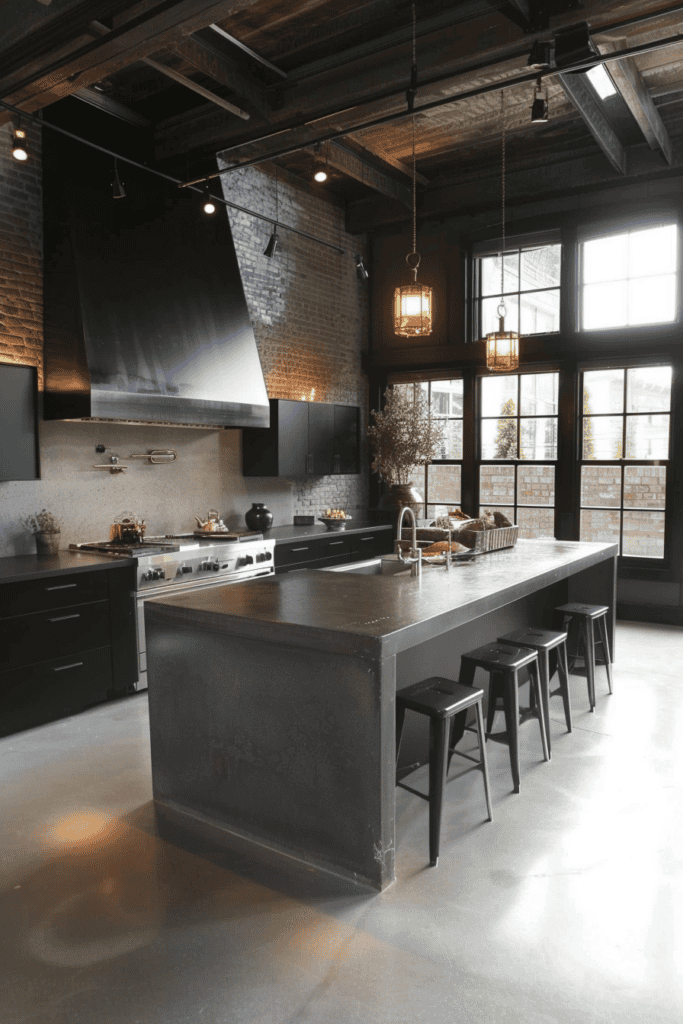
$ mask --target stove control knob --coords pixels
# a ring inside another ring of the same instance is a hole
[[[144,582],[149,581],[155,578],[154,570],[150,570],[143,573],[141,578]]]
[[[160,568],[153,570],[153,579],[165,579],[165,570]]]
[[[219,571],[220,567],[220,563],[214,559],[213,561],[209,561],[205,563],[207,571]]]
[[[178,570],[178,574],[181,575],[190,573],[193,571],[191,566],[185,565],[181,565]]]
[[[256,555],[256,562],[263,562],[267,560],[268,556],[266,553],[261,553]]]

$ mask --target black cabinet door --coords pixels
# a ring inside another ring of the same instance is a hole
[[[277,427],[278,465],[277,476],[294,476],[299,477],[305,475],[309,445],[308,439],[309,433],[308,408],[305,402],[278,400],[277,405]]]
[[[303,407],[308,409],[308,450],[307,473],[311,475],[328,475],[333,472],[335,448],[334,437],[334,406],[320,403],[308,403]]]
[[[37,389],[35,368],[0,363],[0,480],[31,480],[39,478],[36,406]]]
[[[334,405],[334,462],[333,473],[351,474],[360,472],[359,461],[359,408],[351,406]]]

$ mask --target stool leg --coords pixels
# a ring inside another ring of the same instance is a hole
[[[550,671],[549,654],[548,650],[538,651],[538,666],[540,681],[540,686],[542,705],[545,723],[545,727],[547,744],[548,760],[551,756],[550,715],[549,696],[550,698]],[[534,690],[531,685],[530,689]]]
[[[403,727],[405,715],[405,709],[402,704],[398,704],[396,708],[396,737],[395,748],[396,764],[398,765],[399,754]]]
[[[486,749],[486,742],[483,721],[483,715],[481,701],[478,701],[475,705],[477,736],[478,736],[481,764],[481,769],[483,777],[488,816],[488,820],[492,822],[492,809],[489,778]]]
[[[607,634],[605,616],[601,616],[597,621],[601,641],[605,658],[605,665],[607,674],[609,693],[613,693],[612,687],[611,668],[611,656]]]
[[[535,690],[539,712],[538,717],[540,727],[542,746],[545,761],[550,761],[550,755],[547,728],[547,721],[545,716],[544,699],[541,685],[539,679],[538,665],[532,663],[528,667],[530,682],[530,686]]]
[[[519,707],[518,682],[518,674],[515,670],[503,676],[503,699],[508,740],[513,789],[515,793],[520,793],[520,769],[518,739]]]
[[[497,706],[497,702],[499,697],[503,696],[502,675],[498,672],[491,672],[489,681],[488,702],[486,730],[487,734],[491,734]]]
[[[454,716],[450,722],[450,734],[449,745],[451,753],[449,754],[448,761],[449,767],[453,751],[462,738],[465,730],[467,714],[465,711]],[[476,669],[476,665],[466,658],[462,658],[459,675],[459,682],[464,685],[473,686]]]
[[[595,654],[593,622],[589,619],[585,619],[583,625],[583,630],[585,658],[590,706],[591,712],[594,712],[596,703],[595,688]]]
[[[560,683],[560,690],[563,702],[566,723],[568,732],[572,733],[572,724],[568,682],[568,660],[566,644],[564,640],[557,648],[557,670]]]
[[[444,788],[446,775],[448,736],[450,722],[444,719],[431,719],[430,724],[429,796],[429,830],[430,866],[437,866],[438,862]]]

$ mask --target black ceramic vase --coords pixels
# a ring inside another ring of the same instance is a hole
[[[245,517],[247,526],[250,530],[261,531],[269,529],[272,525],[273,521],[273,514],[266,508],[265,503],[252,503],[251,509],[246,512]]]

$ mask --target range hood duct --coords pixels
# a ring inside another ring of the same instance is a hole
[[[45,364],[44,418],[49,419],[99,419],[182,424],[210,427],[261,427],[269,425],[269,401],[245,297],[226,210],[207,218],[196,195],[131,167],[124,170],[126,198],[114,202],[111,190],[112,166],[98,154],[84,153],[82,145],[45,139],[45,283],[44,298]]]

